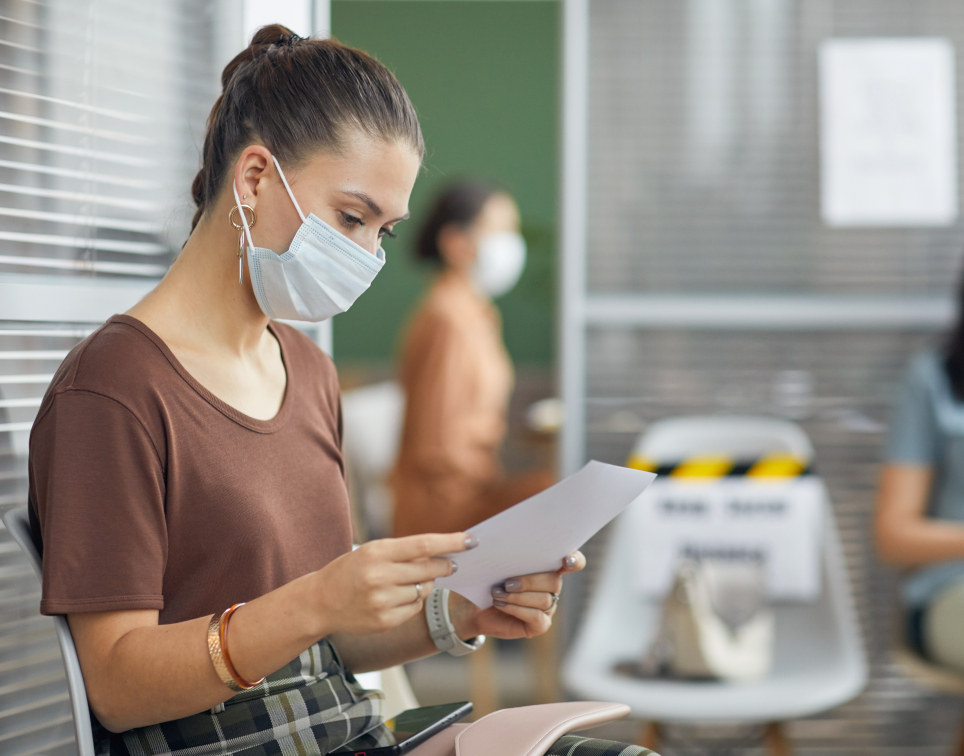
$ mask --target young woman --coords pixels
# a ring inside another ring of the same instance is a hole
[[[550,486],[554,481],[550,471],[538,470],[515,477],[506,477],[497,458],[506,430],[506,417],[514,372],[502,339],[500,315],[490,299],[504,294],[516,284],[525,264],[525,243],[520,234],[519,209],[511,196],[484,182],[465,180],[450,185],[438,196],[418,236],[416,256],[440,267],[439,276],[415,314],[404,344],[400,377],[407,398],[402,445],[393,478],[395,536],[463,530]]]
[[[205,136],[202,167],[192,189],[198,209],[192,234],[163,282],[128,313],[114,317],[69,354],[50,385],[31,435],[29,496],[34,529],[44,549],[43,613],[67,615],[83,669],[100,752],[146,754],[324,754],[361,735],[366,744],[381,742],[380,693],[362,690],[350,675],[429,655],[441,647],[467,649],[476,636],[519,637],[539,635],[549,627],[563,574],[584,567],[583,556],[574,553],[556,573],[522,576],[496,607],[482,612],[456,594],[448,598],[452,627],[433,642],[423,608],[436,579],[457,569],[449,557],[475,545],[465,532],[372,542],[353,552],[341,453],[339,393],[333,364],[307,338],[271,318],[321,320],[349,307],[384,263],[379,240],[403,220],[424,149],[419,126],[404,90],[386,69],[363,53],[330,41],[299,38],[283,27],[269,26],[226,67]]]
[[[891,427],[887,461],[882,472],[877,504],[876,531],[878,550],[884,561],[912,570],[902,586],[908,615],[908,641],[920,653],[938,663],[964,672],[964,529],[964,279],[959,294],[959,318],[945,349],[918,355],[911,364]]]

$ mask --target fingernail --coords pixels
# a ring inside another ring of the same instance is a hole
[[[507,606],[506,602],[497,600],[494,600],[493,603],[494,606],[500,608]]]
[[[479,544],[478,538],[473,535],[469,535],[465,540],[465,549],[470,550],[476,548]]]
[[[577,560],[575,556],[571,555],[565,557],[564,561],[564,565],[566,569],[574,569],[577,564]]]
[[[454,575],[458,570],[458,565],[454,560],[450,560],[451,568],[451,570],[450,575]]]
[[[491,590],[491,595],[496,598],[505,598],[509,595],[506,591],[498,587],[496,587]]]
[[[513,592],[521,590],[522,586],[521,580],[513,578],[505,581],[504,585],[505,591]]]

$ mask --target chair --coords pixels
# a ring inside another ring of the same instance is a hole
[[[629,563],[636,555],[633,532],[616,522],[596,590],[563,668],[563,680],[568,689],[582,698],[603,697],[628,704],[634,716],[647,722],[771,723],[767,736],[773,750],[786,753],[788,746],[776,722],[807,716],[839,705],[859,694],[867,681],[867,665],[832,508],[828,500],[825,505],[820,598],[812,603],[775,603],[774,608],[776,633],[772,672],[761,681],[736,684],[666,680],[636,680],[613,673],[615,664],[641,655],[659,626],[661,603],[634,597]],[[658,464],[672,464],[688,458],[720,456],[746,460],[769,454],[787,454],[809,463],[814,451],[804,432],[792,422],[763,418],[711,417],[673,419],[654,424],[632,453]]]
[[[404,417],[405,397],[401,386],[393,381],[386,381],[345,392],[342,396],[342,408],[344,423],[344,449],[355,502],[365,536],[369,538],[387,537],[391,535],[393,507],[391,493],[388,486],[388,478],[394,466],[400,442]]]
[[[88,703],[84,681],[78,658],[66,618],[62,616],[53,616],[52,618],[65,667],[68,687],[72,707],[75,733],[79,756],[94,756],[94,744]],[[15,540],[26,554],[38,578],[42,579],[41,558],[34,542],[30,526],[27,507],[20,507],[8,511],[2,518],[5,525]]]

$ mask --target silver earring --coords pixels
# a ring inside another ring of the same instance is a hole
[[[246,199],[247,197],[247,195],[243,195],[243,197],[241,198]]]

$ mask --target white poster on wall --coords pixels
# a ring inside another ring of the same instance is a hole
[[[950,40],[939,38],[868,39],[835,39],[824,42],[820,51],[821,212],[824,222],[832,226],[938,226],[954,224],[958,214],[956,104],[954,49]]]
[[[773,482],[738,477],[707,481],[676,480],[670,477],[659,477],[640,498],[630,506],[621,522],[637,534],[637,558],[634,564],[634,583],[638,593],[653,599],[666,595],[682,560],[704,559],[758,563],[765,568],[767,595],[774,600],[812,601],[820,595],[822,515],[827,493],[818,477],[805,477]]]

